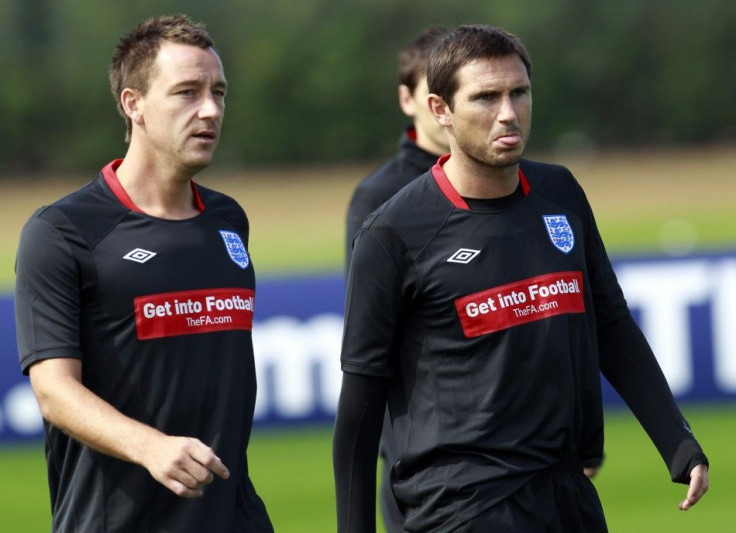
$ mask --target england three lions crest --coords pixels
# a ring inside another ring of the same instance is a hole
[[[248,267],[250,261],[248,253],[240,237],[237,233],[228,231],[220,230],[220,233],[224,241],[226,249],[230,257],[240,268],[244,269]]]
[[[553,245],[558,249],[564,253],[568,253],[573,249],[575,241],[573,230],[565,215],[543,215],[543,219],[546,225],[547,231]]]

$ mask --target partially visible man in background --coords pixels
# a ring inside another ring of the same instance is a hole
[[[346,265],[349,266],[352,249],[353,238],[366,216],[373,211],[416,177],[431,168],[440,156],[450,152],[446,133],[433,117],[428,106],[428,90],[426,74],[427,60],[432,50],[447,34],[447,29],[436,27],[424,29],[398,53],[399,69],[399,77],[398,98],[400,107],[404,114],[412,119],[412,125],[406,129],[400,140],[398,153],[361,181],[354,192],[348,210],[346,229]]]
[[[205,28],[180,15],[147,19],[119,41],[110,65],[111,90],[127,128],[128,149],[124,159],[112,161],[86,186],[34,214],[23,229],[17,257],[15,302],[20,361],[23,372],[28,373],[44,419],[53,531],[166,531],[189,532],[216,531],[272,532],[265,508],[250,482],[246,453],[252,425],[256,388],[251,332],[256,279],[247,249],[250,228],[243,209],[231,198],[195,184],[191,178],[210,164],[220,136],[227,84],[220,59]]]
[[[450,152],[446,133],[433,117],[428,106],[428,90],[426,73],[427,61],[432,50],[447,34],[447,30],[439,27],[429,27],[416,36],[398,53],[399,75],[398,99],[400,107],[404,114],[412,119],[412,125],[406,129],[399,142],[399,152],[360,182],[353,194],[348,211],[346,229],[346,272],[349,267],[352,250],[353,238],[366,216],[376,209],[412,180],[432,167],[440,156]],[[391,434],[390,421],[386,416],[379,450],[383,463],[380,491],[380,505],[385,527],[389,533],[403,532],[403,517],[397,505],[390,486],[391,468],[398,456],[395,443]]]

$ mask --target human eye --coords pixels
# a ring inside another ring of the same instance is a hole
[[[482,92],[477,94],[475,98],[475,100],[484,101],[491,101],[497,98],[499,93],[491,91],[486,91],[488,92]]]
[[[227,91],[227,84],[223,81],[217,81],[216,83],[212,84],[211,89],[213,95],[218,98],[224,99],[226,95]]]

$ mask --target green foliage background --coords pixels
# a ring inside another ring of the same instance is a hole
[[[230,85],[228,115],[217,164],[236,168],[251,164],[374,159],[393,150],[396,133],[405,121],[396,108],[396,50],[426,25],[497,24],[521,36],[534,60],[535,126],[531,149],[548,149],[564,141],[566,133],[579,132],[604,145],[634,146],[691,142],[717,142],[736,139],[736,71],[732,64],[736,51],[736,3],[719,0],[633,0],[592,2],[588,0],[517,0],[513,2],[410,0],[209,0],[132,0],[124,2],[28,0],[0,0],[0,69],[3,73],[0,103],[0,176],[27,170],[95,170],[121,152],[124,125],[115,110],[106,77],[108,61],[118,37],[143,18],[156,14],[182,12],[206,23],[222,55]]]

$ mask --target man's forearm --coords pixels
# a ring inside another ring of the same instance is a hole
[[[622,397],[645,429],[669,468],[672,479],[681,483],[689,484],[689,472],[696,463],[708,463],[706,458],[692,434],[673,397],[666,380],[644,336],[631,317],[628,316],[599,330],[600,363],[603,374]]]
[[[376,473],[378,448],[386,402],[387,380],[383,379],[353,375],[345,373],[343,379],[335,426],[333,446],[333,460],[339,533],[375,533]]]
[[[225,479],[230,475],[228,470],[210,447],[195,438],[183,436],[169,436],[150,426],[126,416],[81,383],[81,362],[76,359],[57,358],[35,363],[30,369],[31,382],[44,418],[52,424],[78,441],[101,453],[143,466],[160,483],[180,497],[190,498],[202,496],[205,485],[212,482],[215,476]]]
[[[121,459],[139,464],[143,463],[144,451],[152,446],[152,441],[165,435],[158,430],[126,416],[91,391],[81,383],[81,361],[74,359],[60,359],[44,360],[33,365],[29,372],[32,386],[38,400],[42,415],[49,422],[72,437],[97,451]]]

